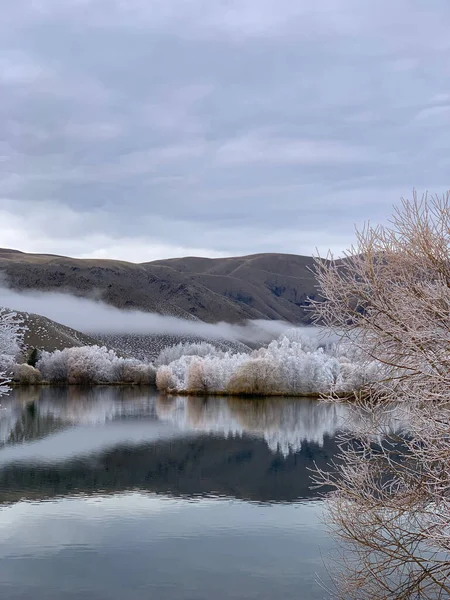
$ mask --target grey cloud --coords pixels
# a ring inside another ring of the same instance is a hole
[[[257,135],[250,135],[228,141],[218,149],[218,164],[235,165],[259,162],[273,164],[280,164],[317,165],[333,163],[357,163],[370,160],[370,154],[363,148],[354,147],[328,140],[316,141],[318,140],[300,139],[289,140],[270,137],[264,138]]]
[[[448,180],[448,127],[450,96],[447,26],[450,8],[444,0],[425,5],[417,0],[369,3],[352,0],[321,0],[315,3],[284,0],[199,1],[115,0],[19,0],[4,7],[0,27],[0,207],[10,228],[4,235],[4,240],[32,240],[35,251],[58,247],[98,255],[110,249],[128,256],[126,247],[134,236],[136,249],[165,249],[170,256],[177,250],[240,254],[262,250],[312,253],[316,245],[351,244],[353,223],[369,218],[385,221],[400,195],[410,193],[412,187],[442,192]],[[55,234],[48,228],[53,214],[65,221]]]

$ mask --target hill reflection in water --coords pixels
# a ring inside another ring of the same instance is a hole
[[[315,463],[324,467],[336,453],[335,433],[346,423],[346,408],[301,398],[242,399],[234,398],[166,398],[153,390],[113,387],[83,389],[67,387],[57,388],[15,389],[9,397],[2,399],[0,418],[0,503],[8,503],[23,499],[41,499],[82,494],[108,494],[132,490],[190,497],[215,495],[261,502],[285,502],[317,498],[317,492],[310,489],[310,469]]]

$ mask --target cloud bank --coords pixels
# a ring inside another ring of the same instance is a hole
[[[246,0],[223,2],[219,0],[82,0],[19,0],[3,3],[0,25],[0,201],[1,245],[29,251],[141,261],[184,255],[239,255],[265,251],[311,254],[315,249],[340,251],[353,241],[353,223],[385,221],[400,196],[409,194],[413,187],[440,192],[448,185],[448,131],[450,123],[449,2],[438,0],[428,4],[414,0],[362,2],[355,0]]]
[[[0,290],[0,305],[19,311],[35,313],[87,334],[152,334],[203,337],[210,339],[221,339],[257,343],[263,343],[275,338],[288,329],[294,327],[290,323],[279,321],[254,320],[242,325],[222,323],[211,324],[199,321],[190,321],[174,317],[138,311],[121,310],[101,302],[66,294],[47,292],[17,292],[2,286]]]

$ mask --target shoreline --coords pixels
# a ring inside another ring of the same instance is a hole
[[[60,382],[56,383],[41,381],[43,382],[29,383],[11,382],[8,384],[11,389],[21,389],[43,387],[50,387],[61,388],[65,387],[84,388],[107,387],[123,387],[146,388],[156,389],[162,396],[173,397],[179,396],[186,397],[233,397],[256,398],[297,398],[326,399],[329,394],[316,392],[300,392],[294,393],[284,392],[262,393],[251,393],[227,391],[215,391],[199,390],[195,391],[181,390],[159,390],[155,384],[125,382],[85,383],[78,383]],[[348,394],[336,394],[341,398],[345,398]]]
[[[268,397],[279,398],[313,398],[320,399],[325,397],[324,394],[316,392],[290,393],[283,392],[261,393],[251,393],[227,391],[200,391],[174,390],[162,391],[158,390],[162,394],[169,397],[178,396],[189,397],[187,396],[203,397],[207,397],[211,396],[216,397],[235,397],[258,398],[264,398]]]

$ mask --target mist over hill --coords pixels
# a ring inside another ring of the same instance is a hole
[[[164,260],[138,264],[112,260],[90,259],[77,259],[61,256],[22,253],[16,250],[0,249],[0,269],[3,284],[16,291],[44,291],[69,293],[76,296],[100,300],[117,308],[139,310],[196,321],[238,323],[256,319],[281,320],[296,324],[309,323],[308,298],[317,296],[316,281],[312,272],[313,258],[286,254],[262,254],[240,257],[211,259],[190,257]]]

